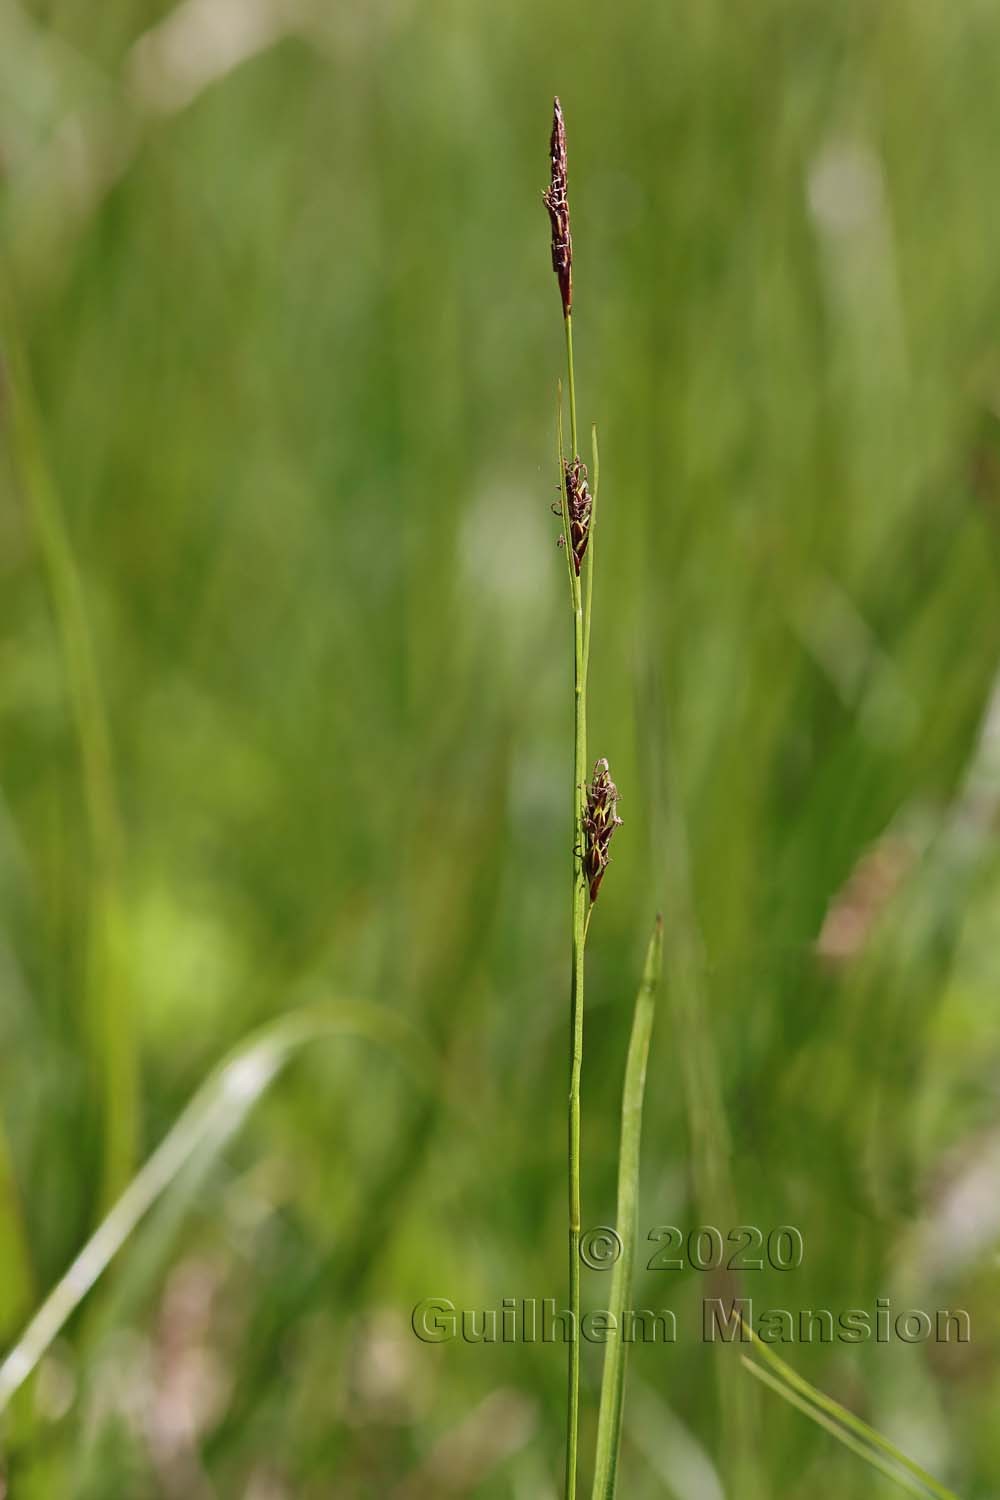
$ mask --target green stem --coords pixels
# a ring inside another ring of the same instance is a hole
[[[580,1151],[581,1115],[581,1087],[584,1005],[584,961],[587,924],[587,893],[581,858],[573,851],[573,919],[571,995],[571,1040],[569,1109],[569,1265],[571,1328],[569,1351],[569,1387],[566,1500],[575,1500],[576,1486],[580,1350],[579,1336],[580,1304],[580,1265],[579,1248],[581,1229]],[[583,660],[582,612],[577,588],[574,615],[575,659],[574,807],[574,825],[577,842],[582,838],[580,788],[584,784],[586,753],[586,687]]]
[[[580,579],[571,567],[571,579],[574,628],[574,762],[573,801],[574,850],[572,858],[572,944],[569,1113],[568,1120],[569,1278],[571,1336],[568,1361],[566,1500],[576,1500],[580,1367],[580,1260],[579,1251],[581,1228],[580,1145],[584,999],[584,960],[587,926],[587,887],[581,858],[586,757],[587,662],[585,648],[583,600]],[[577,457],[577,427],[571,318],[565,320],[572,454]],[[564,456],[560,452],[567,551],[570,547]]]
[[[575,382],[573,349],[572,324],[571,315],[567,315],[564,320],[565,326],[566,347],[568,374],[568,384],[571,430],[571,451],[574,458],[579,456],[577,428]]]

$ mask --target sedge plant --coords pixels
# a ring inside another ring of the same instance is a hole
[[[569,423],[569,454],[565,449],[561,382],[557,409],[559,505],[572,615],[574,697],[572,923],[568,1153],[570,1338],[569,1343],[565,1472],[565,1500],[576,1500],[578,1482],[581,1276],[581,1084],[583,1053],[585,952],[592,913],[608,863],[611,838],[622,822],[617,813],[618,794],[607,758],[598,759],[587,781],[587,704],[599,463],[596,430],[591,431],[593,486],[579,450],[573,343],[573,254],[567,186],[567,149],[563,113],[556,97],[550,146],[551,179],[543,197],[551,221],[553,267],[558,281],[564,324]],[[641,1121],[655,996],[662,966],[663,920],[657,916],[635,1007],[624,1085],[618,1174],[617,1227],[619,1254],[614,1267],[597,1430],[592,1500],[614,1500],[618,1487],[627,1346],[624,1337],[636,1242]],[[885,1478],[914,1494],[953,1500],[958,1498],[875,1429],[798,1375],[742,1321],[743,1339],[752,1342],[757,1359],[742,1355],[744,1369],[816,1423]],[[707,1034],[696,1008],[683,1004],[681,1042],[695,1150],[695,1177],[710,1200],[736,1203],[726,1163],[728,1130]],[[764,1493],[739,1367],[729,1362],[719,1370],[724,1432],[728,1432],[732,1475],[746,1496]]]
[[[617,812],[619,796],[607,758],[598,758],[587,780],[587,701],[595,551],[593,538],[599,483],[599,460],[596,430],[591,430],[593,490],[588,469],[580,455],[573,348],[572,297],[572,243],[568,197],[566,132],[559,98],[555,98],[550,146],[550,183],[543,196],[551,224],[552,263],[558,282],[564,323],[569,421],[569,453],[565,448],[562,388],[560,384],[557,423],[561,537],[566,562],[573,629],[574,735],[572,797],[573,828],[568,1147],[569,1300],[572,1332],[568,1351],[565,1500],[575,1500],[577,1491],[579,1432],[581,1269],[581,1083],[583,1058],[585,953],[591,917],[609,861],[611,840],[621,821]],[[626,1085],[629,1129],[624,1132],[618,1203],[634,1204],[638,1166],[638,1127],[660,943],[658,926],[639,999]],[[598,1447],[605,1476],[616,1467],[623,1373],[623,1351],[619,1340],[606,1362]],[[622,1302],[628,1277],[617,1277]]]
[[[590,888],[586,879],[588,794],[585,787],[587,756],[587,683],[594,552],[589,547],[596,509],[586,469],[579,455],[572,316],[572,244],[567,186],[568,177],[566,135],[560,101],[555,97],[550,145],[550,183],[543,196],[551,224],[552,265],[559,285],[565,333],[571,457],[567,459],[564,447],[561,385],[558,412],[558,463],[563,531],[560,539],[566,558],[573,625],[574,729],[572,813],[575,844],[572,861],[570,1052],[568,1121],[568,1258],[571,1335],[568,1348],[565,1500],[575,1500],[578,1463],[580,1352],[577,1334],[580,1318],[580,1252],[581,1218],[580,1156],[585,952],[590,904],[596,897],[602,869]],[[605,760],[601,768],[610,787],[612,818],[604,845],[604,856],[618,816],[613,812],[617,795]]]

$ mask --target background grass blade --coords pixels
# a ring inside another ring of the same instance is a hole
[[[887,1471],[879,1457],[879,1452],[916,1479],[925,1490],[940,1500],[958,1500],[954,1493],[941,1484],[881,1434],[844,1406],[812,1385],[756,1336],[748,1324],[741,1319],[744,1331],[749,1334],[758,1353],[777,1374],[770,1376],[743,1355],[742,1362],[757,1376],[821,1425],[834,1432],[847,1446],[859,1452],[875,1466]],[[897,1471],[890,1474],[901,1483]]]
[[[4,1333],[12,1332],[14,1319],[23,1317],[30,1304],[34,1281],[29,1245],[25,1230],[23,1206],[18,1184],[15,1180],[9,1144],[5,1130],[0,1123],[0,1329]]]
[[[110,731],[84,586],[58,492],[46,456],[41,423],[6,284],[0,284],[0,325],[14,467],[30,513],[56,626],[65,683],[79,748],[83,796],[89,833],[91,870],[89,883],[84,1000],[81,1028],[96,1094],[102,1145],[102,1201],[108,1205],[123,1188],[135,1164],[138,1133],[138,1066],[132,1010],[124,967],[126,943],[121,886],[124,841],[115,788]]]
[[[0,1366],[0,1413],[4,1410],[74,1312],[153,1205],[198,1154],[217,1155],[291,1056],[305,1044],[327,1037],[352,1035],[366,1038],[396,1050],[423,1080],[436,1077],[436,1064],[411,1026],[391,1010],[345,999],[291,1013],[244,1043],[209,1076],[160,1144],[94,1232],[41,1306]]]
[[[642,1115],[647,1065],[657,989],[662,965],[663,921],[658,914],[647,952],[644,970],[636,1001],[623,1088],[617,1207],[617,1227],[623,1250],[613,1269],[609,1305],[614,1331],[605,1348],[597,1439],[593,1500],[608,1500],[615,1495],[621,1434],[627,1345],[622,1336],[622,1326],[631,1293],[637,1223]]]
[[[735,1225],[741,1222],[741,1204],[733,1168],[733,1145],[723,1085],[724,1075],[713,1018],[713,1002],[694,878],[690,837],[683,800],[673,790],[684,785],[684,772],[675,754],[672,735],[666,732],[662,742],[648,744],[646,778],[653,789],[658,873],[665,883],[667,908],[671,914],[671,939],[664,954],[666,989],[688,1133],[690,1170],[693,1192],[691,1208],[701,1222]],[[726,1489],[744,1500],[765,1500],[769,1493],[767,1458],[760,1446],[756,1388],[744,1380],[732,1350],[721,1346],[713,1363],[720,1419],[720,1458]],[[656,717],[667,718],[659,666],[650,662],[642,689],[643,700],[656,705]]]
[[[843,1445],[880,1473],[910,1493],[926,1497],[931,1492],[922,1484],[917,1482],[904,1470],[897,1469],[868,1445],[855,1437],[837,1422],[792,1390],[779,1379],[744,1355],[741,1359],[744,1366],[760,1381],[836,1438]]]

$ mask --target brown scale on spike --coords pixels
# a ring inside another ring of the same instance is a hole
[[[552,233],[552,265],[557,276],[562,301],[564,317],[569,317],[572,305],[572,244],[567,189],[567,155],[565,129],[559,98],[554,98],[553,123],[550,144],[551,177],[549,186],[543,193],[543,199],[550,218]]]
[[[592,498],[589,488],[587,467],[578,457],[564,463],[564,474],[569,521],[570,543],[576,576],[580,575],[581,565],[588,546],[592,513]]]
[[[601,757],[595,764],[592,781],[586,788],[586,804],[582,820],[584,840],[583,857],[584,873],[588,881],[591,902],[596,901],[604,874],[610,861],[609,846],[616,828],[623,825],[616,809],[619,798],[618,790],[610,775],[609,761]]]

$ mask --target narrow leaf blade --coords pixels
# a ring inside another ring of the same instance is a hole
[[[655,996],[661,971],[663,931],[662,918],[658,915],[647,952],[645,966],[636,1001],[624,1082],[618,1180],[617,1225],[623,1250],[613,1268],[609,1305],[612,1322],[604,1357],[597,1441],[593,1500],[611,1500],[616,1489],[624,1397],[627,1344],[623,1337],[623,1325],[631,1292],[636,1236],[642,1115],[647,1064],[654,1012]]]
[[[743,1362],[758,1377],[819,1424],[832,1431],[846,1445],[857,1451],[859,1446],[868,1450],[861,1455],[876,1467],[881,1467],[881,1461],[875,1462],[879,1454],[884,1454],[899,1468],[919,1481],[926,1492],[940,1500],[959,1500],[955,1494],[936,1480],[880,1433],[834,1399],[813,1386],[779,1356],[771,1347],[760,1340],[746,1321],[741,1318],[742,1325],[759,1355],[776,1373],[777,1377],[765,1378],[767,1374],[744,1357]],[[849,1441],[844,1431],[855,1436],[855,1440]],[[903,1483],[894,1469],[892,1477]]]

